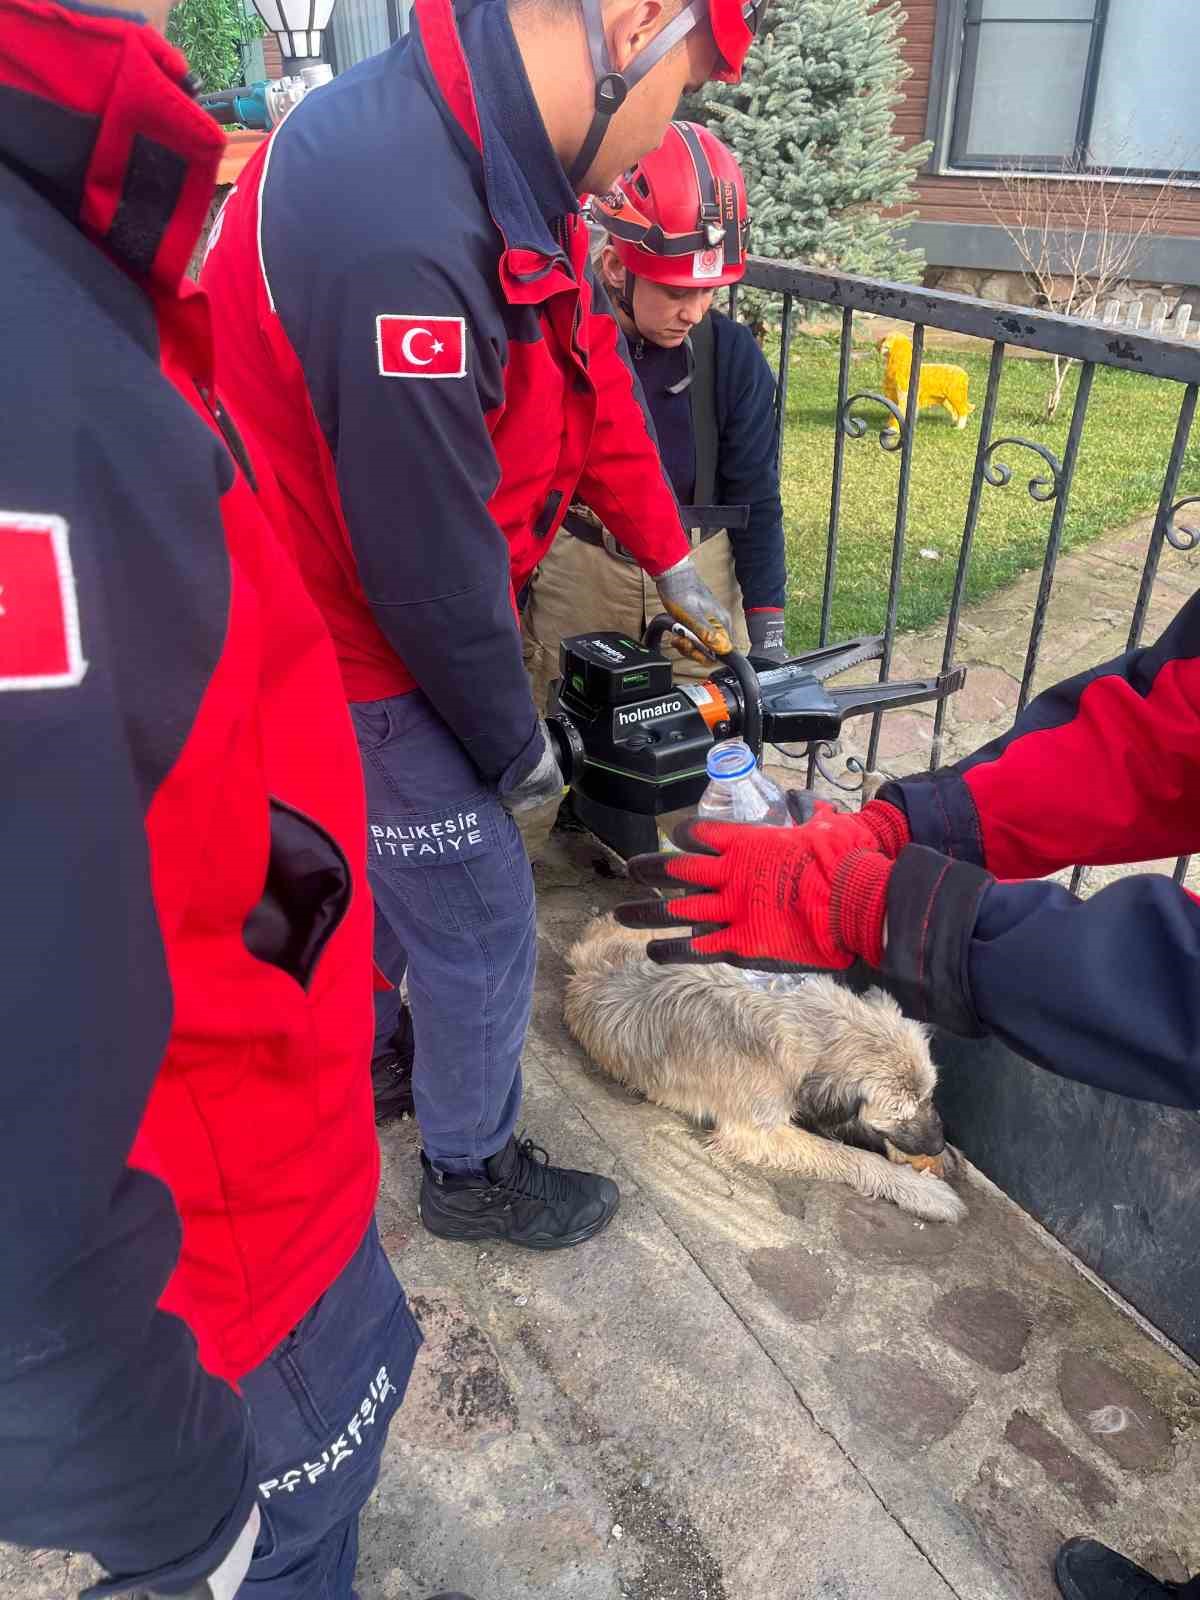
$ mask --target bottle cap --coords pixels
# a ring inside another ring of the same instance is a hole
[[[706,770],[710,779],[728,780],[745,777],[755,770],[757,763],[752,751],[743,740],[733,739],[713,746],[709,751],[706,760]]]

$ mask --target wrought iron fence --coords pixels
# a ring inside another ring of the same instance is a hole
[[[1164,544],[1185,552],[1200,546],[1200,483],[1181,493],[1181,477],[1200,390],[1200,343],[1043,312],[984,302],[965,296],[752,258],[744,285],[778,297],[777,411],[781,465],[787,445],[785,420],[795,331],[803,307],[824,306],[840,313],[841,324],[828,523],[819,628],[819,644],[829,643],[837,576],[846,448],[869,433],[860,408],[869,402],[891,414],[878,445],[899,457],[889,579],[885,605],[881,680],[890,673],[895,648],[917,427],[919,381],[927,327],[988,340],[991,356],[965,517],[945,627],[942,670],[954,666],[964,600],[985,488],[1009,486],[1014,472],[999,456],[1018,448],[1032,452],[1041,464],[1027,484],[1029,496],[1050,506],[1050,516],[1016,709],[1023,710],[1032,694],[1078,462],[1079,447],[1097,368],[1117,368],[1181,385],[1174,434],[1128,628],[1127,649],[1140,645]],[[994,433],[1000,384],[1007,351],[1014,346],[1070,358],[1080,364],[1068,434],[1062,455],[1030,437]],[[912,359],[905,404],[900,406],[874,390],[850,388],[855,316],[864,314],[912,324]],[[938,767],[943,755],[948,702],[938,703],[930,738],[929,767]],[[877,765],[881,720],[877,715],[870,728],[864,763],[852,759],[847,766],[858,774]],[[808,783],[812,783],[831,751],[808,750]],[[1085,869],[1075,868],[1071,888],[1082,888]],[[1181,858],[1174,871],[1181,882],[1190,858]],[[736,288],[730,292],[730,313],[736,314]]]

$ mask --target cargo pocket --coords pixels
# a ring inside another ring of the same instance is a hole
[[[253,1420],[259,1459],[259,1502],[263,1520],[261,1574],[270,1577],[272,1559],[283,1567],[344,1520],[357,1514],[374,1487],[389,1426],[402,1401],[422,1337],[372,1223],[360,1248],[337,1280],[265,1363],[247,1376],[242,1386]]]
[[[272,797],[270,801],[270,847],[264,893],[243,924],[243,940],[251,955],[281,969],[307,990],[325,947],[345,915],[351,896],[351,875],[344,854],[331,835],[307,815]]]
[[[519,911],[533,892],[524,885],[529,870],[517,832],[506,810],[490,794],[482,793],[460,807],[418,812],[371,813],[368,820],[368,868],[373,880],[382,879],[420,920],[460,932],[501,921]]]
[[[278,1547],[278,1539],[273,1521],[270,1515],[270,1510],[260,1494],[258,1501],[260,1520],[260,1530],[253,1549],[252,1561],[262,1563],[273,1557]]]

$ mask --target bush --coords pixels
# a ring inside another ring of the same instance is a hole
[[[262,33],[261,20],[248,15],[242,0],[181,0],[170,13],[167,28],[168,39],[182,51],[203,90],[211,93],[241,84],[244,80],[245,62],[243,46]]]
[[[774,0],[766,16],[763,36],[750,51],[741,85],[710,84],[685,112],[708,125],[735,150],[746,175],[751,214],[751,248],[755,254],[906,281],[918,279],[924,262],[919,252],[904,248],[895,235],[910,214],[898,210],[913,198],[912,179],[931,148],[927,144],[905,151],[893,130],[894,108],[901,100],[900,85],[910,72],[900,55],[900,29],[906,16],[897,3],[879,5],[873,0]],[[761,315],[761,308],[750,304],[750,316]]]

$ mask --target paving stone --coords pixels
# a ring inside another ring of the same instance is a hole
[[[932,730],[932,719],[916,712],[896,711],[884,717],[881,729],[878,756],[883,761],[914,751],[927,752]],[[863,744],[867,740],[864,733]],[[864,721],[863,728],[869,725]]]
[[[487,1437],[513,1432],[518,1417],[514,1395],[485,1332],[471,1320],[464,1302],[456,1294],[429,1292],[411,1295],[411,1305],[426,1339],[416,1362],[404,1406],[404,1435],[412,1443],[451,1449],[474,1449]]]
[[[1003,1480],[998,1462],[992,1459],[983,1463],[976,1480],[964,1498],[962,1506],[973,1522],[988,1548],[1012,1573],[1023,1600],[1061,1600],[1053,1575],[1054,1557],[1066,1537],[1062,1530],[1044,1518],[1025,1496]]]
[[[929,1225],[923,1226],[910,1216],[887,1204],[868,1200],[859,1195],[842,1195],[838,1219],[838,1230],[841,1243],[850,1255],[862,1261],[904,1265],[924,1263],[952,1252],[957,1243],[954,1229]]]
[[[799,1323],[818,1322],[829,1308],[837,1292],[838,1282],[832,1271],[802,1246],[758,1248],[746,1257],[746,1266],[751,1278],[785,1316]]]
[[[621,1589],[632,1600],[714,1600],[732,1600],[721,1567],[709,1543],[684,1506],[671,1495],[643,1483],[640,1475],[614,1486],[610,1501],[615,1527],[622,1529],[622,1537],[636,1542],[641,1558],[641,1569],[630,1585]]]
[[[397,1257],[412,1241],[414,1230],[412,1226],[395,1225],[381,1230],[380,1237],[384,1250],[390,1259]]]
[[[971,1360],[998,1374],[1012,1373],[1021,1366],[1026,1342],[1034,1320],[1014,1296],[1004,1291],[967,1287],[942,1296],[931,1313],[928,1323],[934,1332]]]
[[[1060,1363],[1059,1392],[1066,1411],[1084,1434],[1123,1467],[1136,1473],[1164,1468],[1170,1462],[1172,1433],[1167,1420],[1133,1382],[1099,1359],[1081,1351],[1066,1351]]]
[[[537,968],[532,1009],[532,1022],[540,1039],[549,1046],[576,1055],[579,1049],[566,1026],[563,1015],[563,994],[568,970],[565,959],[548,941],[545,936],[538,938]],[[586,924],[586,918],[578,922],[579,932]]]
[[[811,1183],[793,1174],[780,1174],[774,1183],[776,1204],[782,1214],[802,1221],[806,1218],[811,1188]]]
[[[524,1546],[527,1557],[529,1579],[549,1585],[564,1572],[593,1561],[603,1553],[606,1542],[591,1521],[570,1505],[565,1505],[539,1516],[528,1516],[524,1526]]]
[[[910,1455],[928,1447],[950,1434],[970,1402],[905,1358],[866,1353],[829,1359],[826,1366],[827,1374],[843,1395],[848,1410],[854,1422],[882,1436],[898,1454]]]
[[[1019,678],[999,667],[988,665],[969,665],[964,686],[951,698],[950,705],[955,720],[964,723],[987,722],[999,716],[1011,718],[1015,713],[1019,691]]]
[[[1097,1472],[1077,1456],[1039,1421],[1020,1409],[1010,1419],[1005,1431],[1005,1439],[1015,1449],[1040,1465],[1052,1482],[1069,1491],[1088,1509],[1093,1511],[1117,1502],[1116,1489]]]
[[[1162,1581],[1174,1583],[1186,1583],[1192,1574],[1176,1551],[1160,1543],[1149,1543],[1133,1546],[1126,1553]]]

